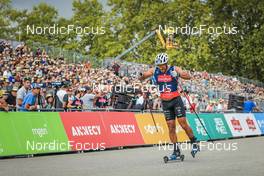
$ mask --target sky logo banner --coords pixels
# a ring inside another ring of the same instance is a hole
[[[156,123],[156,127],[150,113],[145,113],[143,114],[135,114],[136,120],[141,133],[144,140],[145,144],[151,144],[166,143],[170,142],[168,129],[165,118],[164,118],[163,114],[153,114],[154,119]]]
[[[253,114],[245,113],[234,113],[230,114],[226,114],[224,115],[228,125],[234,137],[243,136],[260,135],[261,133],[260,129],[254,115]]]
[[[264,134],[264,113],[254,113],[255,118],[260,129],[262,134]]]
[[[109,140],[109,145],[107,145],[111,147],[122,146],[126,146],[141,145],[145,144],[139,129],[134,113],[128,112],[100,112],[100,115],[104,125],[106,131],[107,137]]]

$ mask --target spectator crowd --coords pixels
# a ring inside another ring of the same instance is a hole
[[[140,82],[137,77],[144,71],[151,67],[147,65],[111,60],[106,60],[105,64],[100,68],[93,68],[89,61],[74,63],[67,63],[64,58],[60,57],[56,58],[51,58],[44,50],[38,49],[34,52],[24,44],[17,45],[14,49],[8,42],[2,41],[0,44],[0,109],[6,111],[15,110],[19,111],[54,110],[88,110],[98,108],[114,109],[117,102],[118,101],[113,90],[117,86],[135,88],[139,91],[134,91],[131,96],[131,101],[127,103],[127,109],[149,109],[162,110],[161,103],[159,97],[159,93],[155,87],[151,86],[151,80]],[[205,72],[190,71],[193,78],[190,80],[182,80],[184,90],[180,90],[187,110],[193,111],[220,112],[228,110],[228,95],[231,93],[239,95],[252,97],[254,101],[259,102],[264,100],[263,87],[259,87],[253,84],[247,84],[241,83],[238,79],[220,74],[215,75]],[[184,91],[190,98],[191,106],[188,102],[183,93]]]

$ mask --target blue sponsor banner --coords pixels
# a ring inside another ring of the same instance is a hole
[[[261,131],[261,134],[264,134],[264,113],[254,113],[255,118],[259,127]]]

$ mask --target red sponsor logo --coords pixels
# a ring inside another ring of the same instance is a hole
[[[100,115],[98,112],[62,112],[60,114],[64,127],[72,148],[72,150],[93,150],[106,149],[104,148],[108,146],[108,140],[106,132]]]
[[[253,120],[248,117],[246,120],[247,126],[248,124],[249,129],[256,130],[256,127]]]
[[[158,78],[158,82],[171,82],[172,81],[172,77],[169,75],[159,75]]]
[[[232,127],[233,125],[234,130],[239,131],[239,132],[242,131],[242,127],[239,120],[238,120],[233,117],[231,121]]]
[[[169,99],[180,96],[180,95],[177,91],[175,92],[165,92],[161,93],[160,97],[162,98],[160,99]]]
[[[140,145],[144,144],[144,142],[135,118],[134,113],[128,112],[101,112],[101,116],[104,123],[107,134],[109,139],[110,145],[112,147],[119,146]]]

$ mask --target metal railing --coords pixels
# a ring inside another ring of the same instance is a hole
[[[159,113],[163,113],[163,111],[162,109],[158,110],[154,110],[146,109],[143,110],[139,109],[122,109],[104,108],[100,108],[82,109],[77,109],[71,108],[65,109],[61,108],[47,109],[39,109],[32,111],[20,111],[15,108],[10,108],[8,112],[126,112],[143,113],[154,113],[152,114]],[[210,111],[210,112],[202,110],[197,113],[232,113],[241,112],[234,109],[228,109],[230,110],[220,111]],[[194,112],[191,112],[188,110],[187,109],[186,113],[192,114]],[[0,109],[0,112],[4,110]],[[263,111],[264,110],[260,111],[263,112]]]

